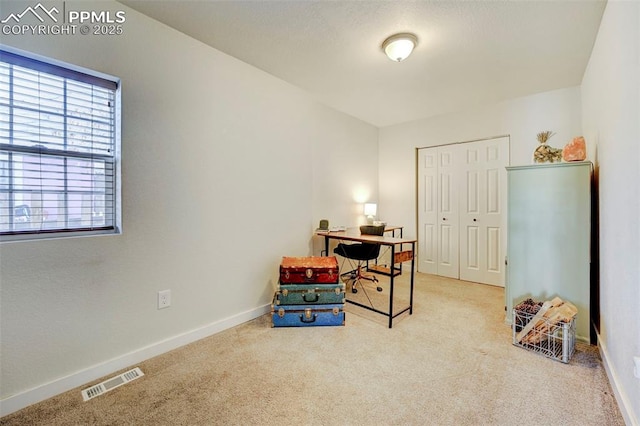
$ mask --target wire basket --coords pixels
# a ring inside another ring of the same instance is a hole
[[[576,320],[575,316],[568,322],[561,321],[556,323],[552,323],[545,318],[536,319],[536,325],[518,342],[518,335],[533,318],[536,314],[533,314],[513,309],[512,335],[513,339],[513,345],[518,346],[543,355],[547,357],[564,363],[568,363],[575,350]]]

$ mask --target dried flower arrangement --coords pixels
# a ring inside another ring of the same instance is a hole
[[[545,163],[549,162],[551,163],[558,162],[562,162],[562,149],[558,148],[554,148],[547,145],[547,142],[555,133],[551,131],[545,131],[537,134],[537,140],[541,143],[534,152],[533,157],[535,163]]]
[[[537,134],[537,140],[541,143],[546,143],[555,133],[551,131],[545,131]]]

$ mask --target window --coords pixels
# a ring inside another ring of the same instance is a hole
[[[119,149],[117,139],[118,105],[118,82],[80,71],[0,49],[0,236],[3,240],[58,236],[71,232],[86,234],[117,232],[118,192],[116,167]]]

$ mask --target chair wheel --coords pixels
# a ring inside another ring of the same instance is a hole
[[[383,288],[382,290],[382,287],[378,287],[376,288],[378,292],[382,292]]]
[[[352,293],[356,293],[359,291],[355,288],[352,288]]]

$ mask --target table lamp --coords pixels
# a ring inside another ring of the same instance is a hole
[[[364,206],[364,214],[367,218],[367,223],[369,224],[373,224],[374,218],[376,214],[377,210],[377,205],[374,203],[365,203]]]

